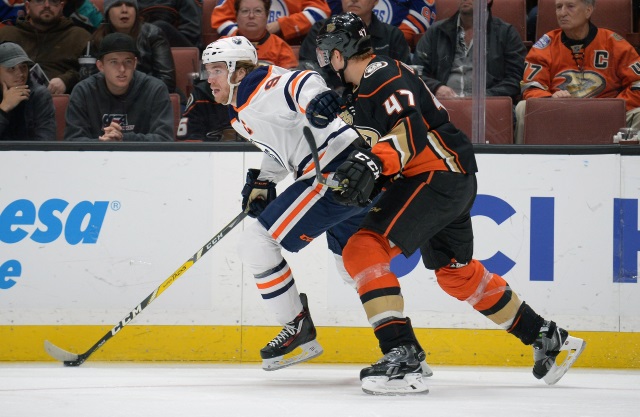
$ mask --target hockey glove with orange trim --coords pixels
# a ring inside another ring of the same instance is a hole
[[[339,166],[334,175],[334,179],[340,183],[342,188],[333,190],[335,199],[342,205],[365,207],[371,202],[371,195],[375,188],[375,184],[382,171],[382,163],[379,157],[370,151],[365,149],[358,149],[350,154],[346,161]]]
[[[242,210],[246,212],[250,217],[254,218],[258,217],[271,201],[275,200],[277,196],[276,188],[276,184],[270,181],[264,180],[258,180],[260,170],[251,168],[247,171],[246,182],[241,193],[243,198],[242,203]]]

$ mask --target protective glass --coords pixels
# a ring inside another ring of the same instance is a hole
[[[331,51],[318,48],[316,48],[316,50],[317,60],[320,67],[324,67],[330,64]]]

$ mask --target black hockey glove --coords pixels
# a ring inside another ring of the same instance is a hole
[[[242,205],[242,210],[247,212],[250,217],[254,218],[258,217],[271,201],[272,201],[277,197],[276,188],[276,184],[270,181],[262,180],[258,180],[260,169],[249,169],[246,178],[246,182],[242,190],[241,194],[243,198]]]
[[[306,110],[306,117],[311,125],[317,128],[324,128],[336,118],[338,114],[344,110],[344,101],[334,90],[328,90],[319,94],[310,101]]]
[[[376,179],[378,179],[382,171],[382,163],[378,156],[374,155],[370,150],[362,149],[358,149],[350,154],[346,161],[341,164],[336,171],[334,177],[344,188],[333,190],[335,199],[341,204],[349,206],[354,206],[365,207],[371,202],[370,198],[375,186]]]

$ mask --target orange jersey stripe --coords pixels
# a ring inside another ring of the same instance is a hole
[[[308,204],[315,196],[315,194],[320,192],[322,188],[322,184],[318,184],[314,190],[316,193],[310,192],[296,208],[289,214],[272,235],[274,239],[278,240],[277,239],[284,230],[293,220]]]
[[[260,289],[265,289],[270,288],[284,281],[289,277],[291,276],[291,269],[288,269],[286,273],[268,282],[264,283],[257,284],[257,288]]]
[[[315,164],[312,159],[307,167],[303,171],[303,175],[315,169]],[[326,153],[326,151],[319,155],[319,161],[321,160]],[[329,175],[327,174],[323,174],[323,176],[327,177]]]
[[[290,93],[292,98],[295,98],[295,94],[296,88],[301,79],[309,73],[310,71],[306,70],[304,71],[303,71],[294,78],[290,85]],[[305,109],[298,105],[298,107],[301,113],[304,114],[306,113],[306,109]]]
[[[381,89],[386,85],[396,79],[401,77],[401,73],[399,68],[398,66],[399,73],[395,76],[388,80],[384,83],[379,86],[379,87],[369,94],[358,94],[358,98],[359,97],[367,98],[373,96]],[[373,57],[375,58],[375,54]]]
[[[411,203],[414,198],[421,190],[424,186],[430,183],[434,174],[434,171],[431,171],[428,178],[426,182],[422,184],[418,187],[416,189],[408,199],[390,223],[388,227],[384,232],[384,236],[387,237],[389,232],[393,227],[397,221],[397,220],[405,211],[407,206]]]
[[[393,320],[395,321],[390,321],[383,324],[374,329],[374,331],[376,331],[385,327],[392,324],[406,324],[406,321],[402,320]]]
[[[252,99],[262,90],[262,86],[268,81],[269,81],[272,71],[273,66],[269,66],[267,74],[257,87],[255,89],[244,104],[240,107],[235,110],[239,113],[242,110],[246,108],[251,102]]]

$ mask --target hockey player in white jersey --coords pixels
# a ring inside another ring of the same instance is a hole
[[[260,169],[250,169],[243,190],[243,209],[258,220],[244,231],[239,247],[242,261],[254,276],[256,285],[263,300],[283,327],[282,331],[260,351],[264,370],[274,370],[316,357],[322,353],[322,348],[316,340],[316,331],[310,316],[305,295],[298,292],[292,272],[281,252],[283,248],[290,252],[298,252],[325,231],[329,248],[336,257],[338,269],[349,284],[354,285],[341,262],[341,253],[349,237],[355,233],[368,208],[359,206],[346,206],[338,203],[334,194],[316,179],[316,170],[320,170],[325,177],[329,176],[361,146],[367,146],[353,129],[338,118],[326,130],[311,127],[304,112],[310,100],[328,88],[319,74],[311,71],[291,71],[275,66],[257,66],[257,56],[253,46],[246,38],[239,36],[217,40],[207,47],[202,56],[211,89],[216,101],[231,106],[231,124],[237,132],[265,152]],[[310,148],[303,135],[305,125],[312,129],[320,158],[320,167],[315,166]],[[276,196],[275,185],[290,173],[296,181],[280,195]],[[302,348],[302,354],[291,354],[298,346]],[[430,375],[431,371],[424,361],[425,374]]]

